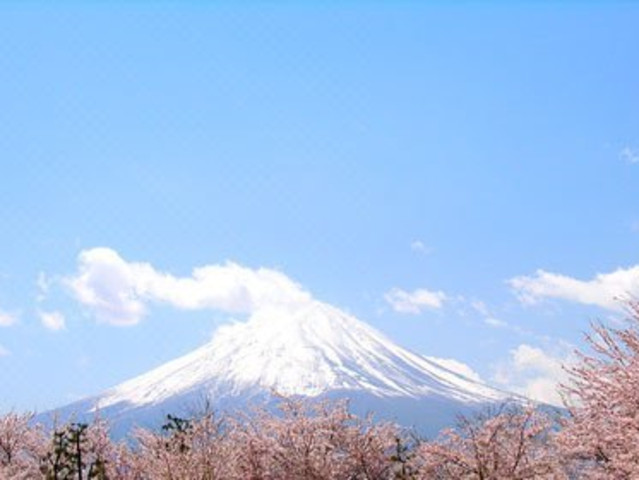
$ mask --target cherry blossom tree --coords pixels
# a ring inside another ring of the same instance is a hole
[[[170,415],[161,432],[139,429],[133,434],[139,446],[133,455],[133,467],[130,471],[141,478],[148,479],[159,478],[169,480],[185,479],[202,480],[229,479],[233,477],[231,470],[233,466],[232,458],[234,449],[242,446],[231,446],[225,434],[224,422],[210,413],[191,421]]]
[[[40,471],[40,461],[46,450],[46,438],[41,428],[31,425],[33,414],[20,414],[12,412],[0,417],[0,478],[16,480],[38,478]]]
[[[504,405],[496,414],[485,413],[473,418],[461,417],[457,428],[444,430],[437,440],[425,442],[418,447],[419,479],[464,479],[491,480],[510,479],[514,480],[535,479],[562,479],[567,477],[552,445],[552,423],[548,416],[540,412],[532,406]]]
[[[61,426],[54,427],[46,449],[41,458],[41,466],[40,470],[44,478],[54,480],[65,480],[69,479],[86,480],[94,479],[99,480],[136,478],[128,475],[130,468],[123,460],[129,456],[125,444],[116,444],[110,438],[108,425],[106,421],[97,416],[91,423],[81,423],[71,422]]]
[[[221,418],[209,412],[191,419],[170,416],[161,431],[139,429],[133,434],[133,444],[117,443],[111,441],[107,423],[98,418],[90,423],[69,423],[55,427],[47,436],[41,427],[31,425],[32,415],[9,414],[0,418],[0,480],[153,480],[157,479],[176,480],[254,479],[383,480],[412,478],[411,450],[403,440],[397,427],[389,423],[374,422],[372,417],[360,418],[350,414],[346,402],[310,401],[283,399],[278,412],[257,408],[249,415]]]
[[[611,365],[599,357],[585,357],[583,363],[573,371],[583,381],[573,383],[569,392],[583,401],[570,410],[570,416],[559,423],[565,428],[557,434],[557,422],[533,407],[514,404],[503,406],[498,411],[460,420],[457,429],[447,429],[434,441],[414,441],[393,424],[351,415],[346,402],[315,401],[283,399],[278,411],[257,408],[242,415],[223,417],[208,413],[187,419],[170,416],[160,431],[137,429],[131,443],[115,443],[110,438],[107,424],[99,418],[88,424],[72,423],[60,426],[47,435],[41,427],[32,425],[32,415],[8,414],[0,418],[0,480],[7,480],[217,480],[289,480],[296,479],[327,480],[524,479],[559,480],[573,478],[637,478],[634,438],[637,430],[630,403],[634,397],[623,394],[624,384],[612,386],[613,378],[603,381],[598,368]],[[627,331],[614,332],[599,327],[599,355],[614,351],[615,365],[635,365],[627,350],[616,343],[624,339],[623,345],[639,345],[639,337]],[[638,387],[629,378],[628,388]]]
[[[350,414],[346,402],[309,402],[287,399],[280,405],[281,415],[275,415],[265,410],[259,410],[243,421],[236,420],[232,434],[233,444],[240,446],[236,460],[235,478],[260,479],[310,479],[360,479],[377,480],[393,478],[393,464],[391,456],[400,432],[396,427],[388,423],[374,423],[371,417],[362,419]]]
[[[575,461],[574,472],[580,478],[613,479],[630,479],[639,478],[639,302],[633,301],[628,304],[630,314],[626,328],[613,328],[599,324],[593,326],[593,332],[586,337],[593,353],[579,353],[579,362],[568,369],[571,379],[562,389],[569,414],[557,439],[563,455]]]

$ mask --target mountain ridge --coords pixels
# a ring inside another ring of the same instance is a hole
[[[372,327],[339,309],[315,300],[296,305],[276,306],[258,311],[245,322],[220,327],[209,342],[196,350],[122,383],[96,396],[76,402],[59,410],[68,413],[75,411],[81,415],[100,414],[123,424],[133,424],[157,414],[205,398],[216,409],[240,408],[250,402],[270,402],[279,396],[350,398],[355,411],[361,413],[373,410],[380,416],[417,426],[420,410],[442,418],[418,427],[426,432],[451,422],[457,413],[468,413],[488,404],[506,401],[513,396],[455,372],[434,360],[402,348]]]

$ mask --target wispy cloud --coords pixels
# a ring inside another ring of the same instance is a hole
[[[64,315],[60,312],[55,311],[51,312],[42,312],[38,312],[41,323],[46,329],[53,331],[59,331],[65,329],[66,325],[66,321]]]
[[[510,327],[508,323],[496,317],[489,308],[486,303],[480,300],[474,300],[469,303],[473,309],[483,317],[483,322],[484,324],[494,328],[508,328]]]
[[[50,288],[51,284],[51,279],[47,276],[45,272],[39,272],[36,283],[37,288],[38,292],[36,296],[36,301],[39,303],[45,301],[49,293]]]
[[[425,244],[420,240],[414,240],[410,243],[410,247],[412,251],[417,252],[423,254],[429,254],[433,252],[433,249]]]
[[[495,313],[493,309],[488,307],[483,301],[476,300],[471,302],[472,308],[483,317],[483,324],[493,329],[498,329],[513,333],[520,337],[524,337],[530,341],[537,341],[544,342],[553,341],[551,336],[539,334],[528,328],[518,325],[516,321],[510,322],[505,320]]]
[[[625,269],[621,268],[609,273],[599,274],[589,280],[580,280],[569,276],[538,270],[535,275],[515,277],[508,282],[515,292],[522,303],[533,304],[544,298],[555,298],[590,305],[595,305],[610,310],[621,311],[625,305],[619,300],[631,296],[639,295],[639,265]]]
[[[510,325],[508,323],[502,320],[492,317],[487,317],[483,320],[485,324],[491,327],[498,328],[506,328]]]
[[[481,315],[486,316],[490,316],[491,314],[488,307],[484,301],[478,300],[474,300],[470,301],[470,306],[477,312]]]
[[[568,381],[568,375],[563,367],[574,361],[571,347],[565,346],[557,348],[555,352],[550,352],[543,349],[526,344],[521,344],[510,352],[508,361],[497,366],[492,380],[504,389],[523,395],[534,400],[554,405],[561,406],[562,402],[558,387],[559,385]]]
[[[5,357],[11,355],[11,352],[7,349],[1,345],[0,346],[0,357]]]
[[[626,146],[621,150],[619,154],[622,159],[626,162],[632,164],[639,163],[639,151],[633,148]]]
[[[16,313],[12,313],[3,311],[0,311],[0,327],[9,327],[15,325],[18,321],[20,316]]]
[[[409,292],[403,290],[398,288],[393,288],[384,295],[385,299],[396,312],[407,314],[418,314],[427,309],[440,309],[447,298],[446,294],[441,291],[433,291],[422,288]]]
[[[430,357],[426,357],[427,359],[432,361],[453,372],[463,376],[469,379],[479,382],[483,382],[483,381],[479,374],[475,371],[468,365],[460,361],[454,359],[446,358]]]
[[[310,301],[312,296],[298,284],[279,271],[265,268],[251,269],[230,262],[220,265],[208,265],[194,269],[190,277],[180,277],[158,271],[149,263],[127,262],[114,250],[107,248],[96,248],[82,251],[78,258],[78,272],[64,281],[76,299],[90,310],[98,321],[116,325],[135,325],[147,314],[149,303],[161,303],[188,310],[213,309],[231,313],[253,313],[260,309],[273,306],[280,307],[291,307]]]

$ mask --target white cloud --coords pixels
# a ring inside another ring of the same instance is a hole
[[[11,355],[11,352],[7,349],[1,345],[0,346],[0,357],[3,357]]]
[[[470,304],[473,309],[477,312],[484,317],[484,324],[494,328],[508,328],[510,327],[508,323],[502,320],[495,317],[491,312],[486,303],[480,300],[473,300]]]
[[[65,317],[62,313],[55,311],[53,312],[39,312],[39,315],[42,325],[46,328],[53,331],[58,331],[64,329],[66,325]]]
[[[39,303],[43,302],[47,298],[51,285],[51,281],[47,275],[43,272],[39,272],[37,279],[36,284],[38,288],[38,292],[36,296],[36,301]]]
[[[474,371],[471,367],[464,363],[454,359],[443,358],[433,357],[426,357],[427,359],[432,361],[453,372],[475,381],[478,382],[483,382],[483,381],[478,373]]]
[[[441,291],[432,291],[425,289],[418,289],[411,292],[407,292],[398,288],[393,288],[383,296],[396,312],[410,314],[420,314],[425,308],[436,309],[441,308],[448,297]]]
[[[562,366],[568,364],[573,361],[573,354],[563,348],[558,352],[551,353],[527,344],[522,344],[510,351],[510,357],[508,361],[499,365],[496,369],[493,380],[504,389],[523,395],[534,400],[558,406],[562,405],[561,397],[558,390],[559,384],[568,382],[568,375]]]
[[[626,146],[621,150],[619,154],[622,159],[628,163],[633,164],[639,163],[639,153],[636,149]]]
[[[471,307],[480,314],[484,316],[489,316],[491,315],[489,310],[487,306],[484,301],[478,300],[474,300],[472,301],[471,302]]]
[[[420,240],[415,240],[411,242],[410,247],[412,251],[421,253],[425,254],[428,254],[432,253],[432,248],[431,248],[426,245]]]
[[[484,319],[484,323],[489,326],[496,328],[504,328],[508,327],[508,323],[502,320],[492,317],[488,317]]]
[[[0,327],[9,327],[15,325],[18,321],[18,314],[1,311],[0,312]]]
[[[167,273],[158,271],[148,263],[127,262],[114,250],[107,248],[95,248],[82,251],[78,258],[78,272],[65,280],[77,300],[92,311],[98,321],[116,325],[135,325],[146,315],[149,302],[165,303],[177,308],[190,310],[201,309],[213,309],[233,313],[253,313],[262,308],[274,306],[291,307],[310,301],[312,297],[298,284],[279,271],[265,268],[249,269],[230,262],[220,265],[211,265],[195,268],[189,277],[177,277]]]
[[[533,304],[544,298],[556,298],[591,305],[596,305],[606,309],[619,311],[624,309],[624,304],[619,300],[639,295],[639,265],[624,269],[618,269],[610,273],[598,274],[592,279],[583,281],[564,275],[547,272],[539,269],[534,276],[520,276],[509,280],[509,284],[516,292],[522,303]]]

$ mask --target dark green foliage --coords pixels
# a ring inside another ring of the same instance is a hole
[[[415,438],[413,442],[407,442],[403,439],[399,437],[396,437],[395,442],[395,452],[391,455],[390,460],[393,465],[394,477],[397,480],[413,480],[418,478],[417,475],[418,472],[414,465],[415,447],[418,442]]]
[[[105,461],[99,457],[90,459],[90,455],[87,435],[89,426],[84,423],[72,423],[54,431],[52,441],[52,448],[44,460],[42,470],[47,480],[107,480]]]
[[[192,428],[192,424],[190,420],[167,414],[167,422],[161,427],[163,432],[167,434],[169,438],[165,444],[167,450],[171,449],[173,446],[177,445],[179,453],[184,453],[188,451],[189,447],[186,442],[186,435]]]

